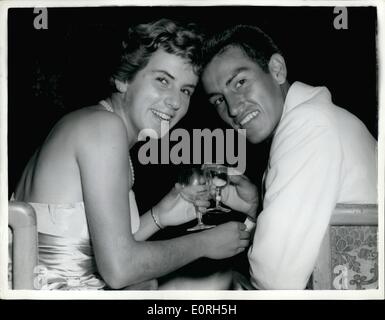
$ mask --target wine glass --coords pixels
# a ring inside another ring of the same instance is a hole
[[[214,164],[203,164],[202,168],[207,181],[209,181],[210,185],[215,187],[215,200],[216,204],[214,208],[211,208],[206,211],[230,212],[231,210],[227,208],[222,207],[220,203],[222,198],[222,190],[228,183],[228,169],[225,165],[213,163]]]
[[[207,184],[206,183],[205,177],[202,170],[198,168],[194,168],[192,167],[185,171],[179,175],[178,181],[183,187],[180,193],[183,198],[187,201],[193,203],[194,201],[208,196],[208,190],[204,192],[197,191],[197,186],[203,185]],[[207,225],[203,223],[202,218],[202,213],[198,207],[194,204],[195,211],[197,216],[198,224],[191,228],[187,229],[187,231],[194,231],[208,229],[216,226],[211,225]]]

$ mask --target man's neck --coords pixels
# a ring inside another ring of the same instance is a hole
[[[281,85],[280,86],[283,97],[285,102],[286,97],[291,85],[288,81],[286,81]]]

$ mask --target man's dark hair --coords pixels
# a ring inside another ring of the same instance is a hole
[[[147,65],[153,53],[159,49],[163,49],[166,53],[174,54],[184,59],[193,66],[195,74],[199,75],[202,63],[202,55],[203,35],[199,30],[195,24],[184,24],[168,19],[161,19],[150,23],[140,24],[129,29],[125,39],[123,40],[119,60],[111,79],[112,85],[115,78],[121,81],[131,81],[137,73]]]
[[[264,72],[269,72],[268,68],[268,64],[272,55],[276,53],[282,54],[280,50],[270,37],[260,29],[257,27],[249,25],[237,25],[233,27],[216,34],[206,41],[203,49],[204,61],[204,66],[206,66],[215,56],[224,52],[228,48],[233,46],[242,49],[245,54],[259,65]]]

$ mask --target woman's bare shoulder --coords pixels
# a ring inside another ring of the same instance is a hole
[[[101,131],[107,134],[112,130],[112,132],[121,131],[123,134],[123,130],[124,125],[122,120],[115,114],[107,111],[97,106],[89,106],[71,112],[61,118],[54,128],[56,130],[72,136],[76,136],[79,138],[86,136],[100,135]]]
[[[94,106],[84,107],[77,110],[71,112],[61,118],[59,122],[64,124],[70,127],[73,126],[85,126],[94,124],[94,122],[103,121],[115,121],[121,119],[117,115],[111,112],[104,110],[96,105]]]

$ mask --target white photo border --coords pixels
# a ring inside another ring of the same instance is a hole
[[[304,0],[272,1],[239,0],[235,1],[225,0],[130,0],[113,1],[101,0],[88,1],[84,0],[38,0],[34,1],[22,0],[0,1],[0,263],[0,299],[66,299],[141,300],[150,300],[154,299],[165,300],[283,300],[371,300],[384,299],[384,200],[385,170],[384,166],[385,126],[385,113],[383,104],[385,103],[385,54],[385,3],[380,0],[351,0],[329,1]],[[377,54],[378,76],[378,113],[379,117],[378,124],[378,207],[379,213],[378,218],[379,286],[378,290],[321,290],[287,290],[265,291],[260,290],[250,291],[120,291],[57,291],[9,290],[7,281],[8,237],[7,229],[8,221],[8,192],[7,107],[8,103],[7,90],[7,19],[8,9],[12,8],[43,7],[68,7],[131,6],[169,6],[211,6],[226,5],[271,6],[287,7],[296,6],[342,6],[349,7],[372,6],[377,7]]]

